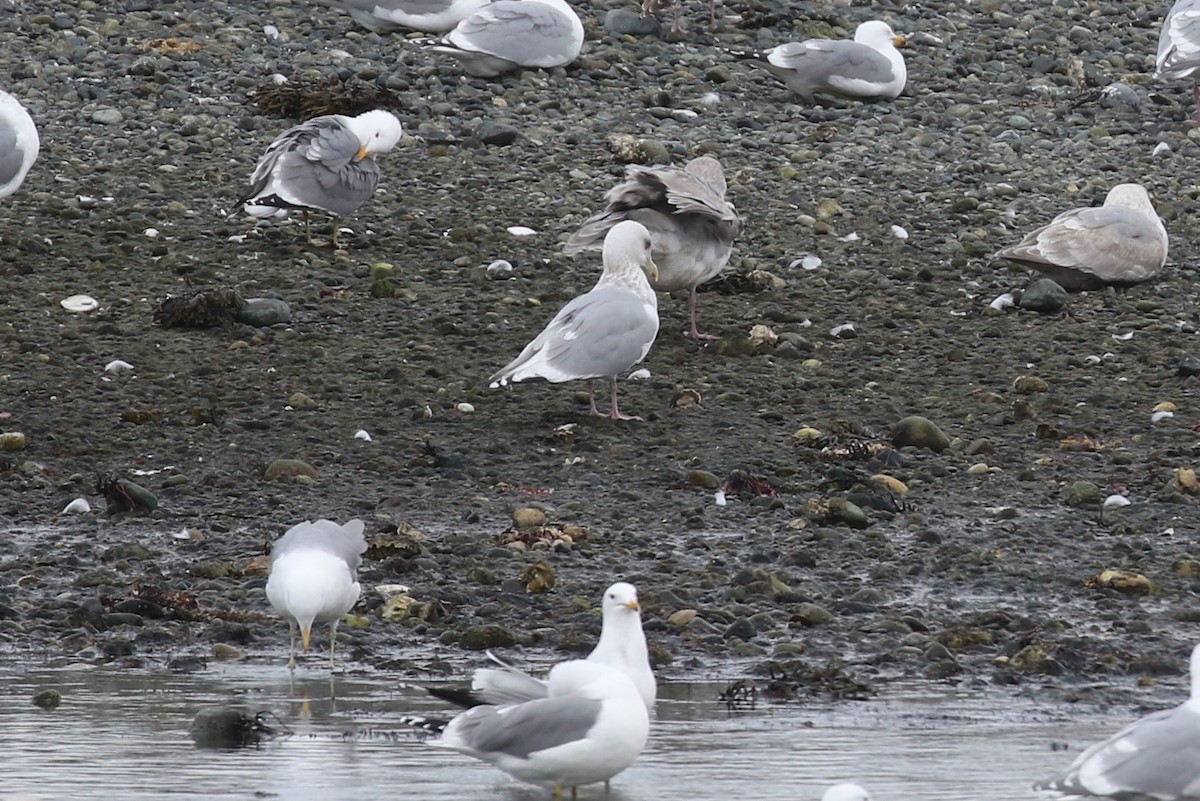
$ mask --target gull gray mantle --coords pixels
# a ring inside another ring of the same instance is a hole
[[[744,56],[759,59],[761,65],[784,81],[786,85],[807,102],[811,102],[816,92],[867,101],[897,97],[906,86],[907,72],[903,56],[895,46],[905,42],[887,23],[875,20],[863,23],[857,27],[853,41],[814,39],[783,44],[759,54]]]

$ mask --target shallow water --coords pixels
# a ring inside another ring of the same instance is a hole
[[[101,799],[317,799],[337,801],[370,797],[432,799],[545,798],[549,794],[517,783],[483,763],[421,743],[398,723],[402,713],[444,709],[417,691],[376,675],[338,677],[333,701],[326,672],[301,667],[293,684],[283,666],[243,663],[186,675],[87,667],[23,671],[0,665],[0,795],[23,792],[58,801]],[[615,780],[610,797],[618,801],[746,798],[787,801],[818,798],[824,786],[843,780],[858,780],[880,800],[1030,799],[1029,782],[1065,765],[1078,749],[1136,714],[1123,709],[1109,722],[1093,710],[1040,706],[1025,700],[956,691],[929,685],[894,686],[872,701],[762,704],[755,711],[731,713],[714,699],[722,686],[710,683],[664,684],[649,745],[641,760]],[[198,709],[233,700],[277,713],[296,733],[252,749],[199,750],[186,732]],[[63,704],[55,711],[42,711],[28,701],[35,691],[53,687],[63,694]],[[596,785],[581,792],[581,798],[603,798],[603,789]],[[1051,750],[1051,743],[1070,742],[1069,752]]]

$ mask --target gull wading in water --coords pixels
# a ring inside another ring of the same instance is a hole
[[[568,65],[579,56],[584,40],[584,29],[578,14],[563,0],[498,0],[483,6],[457,24],[455,28],[430,47],[433,51],[449,55],[457,59],[467,74],[478,77],[491,78],[524,68],[548,69]]]
[[[1192,650],[1190,661],[1191,690],[1189,699],[1179,706],[1151,714],[1131,724],[1108,739],[1085,750],[1060,774],[1034,785],[1034,790],[1065,798],[1106,797],[1123,800],[1170,801],[1200,798],[1200,644]]]
[[[738,57],[751,59],[778,77],[806,102],[812,102],[816,93],[863,100],[877,100],[895,98],[903,91],[907,80],[907,72],[903,56],[897,48],[905,43],[904,38],[896,34],[886,22],[875,20],[860,24],[856,30],[853,41],[816,39],[782,44],[761,53],[737,53]]]
[[[658,270],[651,257],[652,238],[646,228],[638,222],[624,221],[613,227],[606,236],[603,249],[603,273],[593,289],[569,302],[511,363],[490,377],[490,387],[495,387],[539,377],[555,383],[579,379],[588,379],[591,414],[618,420],[642,419],[620,413],[617,401],[617,376],[644,359],[656,338],[659,326],[656,296],[647,279],[658,279]],[[611,389],[611,410],[606,416],[596,408],[592,381],[597,378],[609,379]]]
[[[638,597],[634,585],[619,581],[606,589],[602,601],[602,625],[600,639],[585,661],[618,670],[632,680],[647,709],[652,711],[656,698],[656,682],[649,660],[647,644],[642,627]],[[546,697],[549,690],[547,681],[535,678],[503,662],[489,652],[489,656],[500,666],[477,669],[474,673],[470,690],[427,688],[430,694],[463,706],[512,703]]]
[[[1047,225],[1032,231],[1018,244],[999,250],[993,258],[1010,260],[1043,273],[1068,290],[1098,289],[1108,284],[1132,284],[1148,280],[1158,275],[1165,264],[1168,248],[1168,235],[1145,189],[1137,184],[1120,184],[1110,189],[1103,206],[1075,208],[1058,215]]]
[[[20,188],[38,155],[40,144],[37,128],[31,116],[18,99],[4,91],[0,91],[0,199],[10,196]]]
[[[573,798],[577,787],[611,779],[635,761],[645,746],[649,730],[649,714],[634,682],[622,671],[586,660],[573,660],[556,665],[549,674],[546,698],[499,705],[487,704],[470,707],[448,722],[421,717],[407,717],[404,722],[442,735],[431,743],[483,760],[523,782],[553,788],[555,798],[561,798],[564,790],[570,787]]]
[[[564,246],[568,254],[601,247],[609,230],[622,220],[633,220],[645,226],[652,236],[652,256],[660,274],[650,284],[658,291],[688,290],[689,327],[685,335],[694,339],[713,339],[697,329],[697,287],[718,275],[729,261],[734,240],[742,230],[743,224],[734,207],[726,198],[727,185],[722,166],[716,158],[704,156],[692,160],[683,167],[651,167],[632,165],[626,168],[626,180],[606,192],[607,207],[587,220]]]
[[[332,242],[338,247],[338,217],[354,212],[373,196],[380,178],[380,170],[373,156],[393,149],[401,137],[401,123],[392,113],[384,110],[372,110],[354,117],[339,115],[320,116],[285,130],[271,143],[258,163],[251,179],[251,188],[237,203],[255,217],[285,216],[292,211],[303,211],[307,242],[313,245],[308,216],[310,211],[322,211],[335,215]]]
[[[288,622],[291,636],[289,668],[294,670],[296,663],[296,633],[299,628],[304,651],[309,649],[312,626],[328,622],[330,629],[330,669],[334,669],[334,652],[338,624],[359,599],[360,589],[356,574],[367,546],[363,521],[355,519],[341,525],[329,520],[304,521],[290,528],[272,547],[270,572],[265,593],[273,608]]]

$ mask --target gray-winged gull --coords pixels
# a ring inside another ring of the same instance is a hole
[[[1175,78],[1193,77],[1200,68],[1200,0],[1177,0],[1168,12],[1162,24],[1159,40],[1154,77]],[[1193,88],[1193,100],[1197,107],[1194,113],[1200,117],[1200,82]]]
[[[548,678],[549,697],[511,704],[474,706],[445,723],[421,717],[407,717],[404,722],[441,733],[441,738],[433,743],[486,761],[523,782],[553,788],[555,797],[561,797],[562,790],[608,780],[632,764],[646,745],[649,729],[649,714],[633,681],[619,670],[585,660],[573,660],[555,665]]]
[[[640,609],[636,588],[627,582],[617,582],[606,589],[602,601],[602,626],[599,640],[585,661],[602,664],[625,673],[631,678],[648,710],[652,710],[656,699],[656,681],[649,661],[647,645],[641,622]],[[514,703],[548,696],[548,683],[506,664],[489,652],[490,656],[500,667],[479,668],[473,673],[471,689],[467,692],[429,688],[431,695],[464,705]]]
[[[237,203],[255,217],[281,216],[296,210],[304,212],[307,241],[313,243],[308,225],[308,211],[319,210],[334,215],[333,244],[338,246],[338,227],[336,217],[354,212],[372,197],[379,182],[380,172],[374,156],[392,149],[401,138],[401,123],[392,113],[384,110],[372,110],[356,116],[330,115],[317,117],[281,132],[268,147],[253,173],[250,191]]]
[[[516,358],[490,378],[492,388],[539,377],[554,383],[580,379],[588,379],[591,414],[620,420],[642,419],[621,414],[617,402],[617,376],[645,358],[656,337],[659,325],[656,296],[647,279],[657,279],[658,271],[651,257],[652,240],[646,228],[638,222],[624,221],[610,229],[603,246],[603,272],[593,289],[569,302]],[[608,378],[611,389],[611,410],[606,416],[596,408],[592,381],[597,378]]]
[[[806,102],[811,102],[816,93],[866,100],[888,99],[898,96],[906,86],[907,74],[904,58],[896,46],[905,44],[903,37],[897,35],[887,23],[877,20],[862,23],[857,27],[853,41],[816,39],[782,44],[758,54],[738,54],[758,60],[761,65],[781,79]]]
[[[17,98],[6,92],[0,90],[0,199],[10,196],[21,186],[38,155],[40,144],[38,132],[33,119]]]
[[[869,794],[862,786],[852,783],[841,783],[831,786],[825,790],[820,801],[872,801]]]
[[[1200,798],[1200,644],[1192,650],[1190,662],[1191,691],[1189,699],[1179,706],[1146,716],[1123,729],[1108,739],[1085,750],[1059,775],[1034,785],[1035,790],[1052,792],[1069,798],[1084,797],[1108,797],[1122,799],[1156,799],[1163,801]]]
[[[326,5],[341,7],[359,24],[376,32],[385,33],[400,29],[408,29],[430,33],[443,33],[452,29],[461,21],[492,0],[318,0]]]
[[[584,26],[575,11],[563,0],[498,0],[480,8],[457,24],[455,28],[429,49],[450,55],[461,62],[464,70],[470,75],[489,78],[526,67],[547,69],[567,65],[578,57],[584,41]]]
[[[621,220],[635,220],[649,229],[653,244],[652,253],[660,274],[651,284],[656,290],[668,292],[688,289],[689,328],[684,335],[697,339],[714,337],[700,333],[697,327],[697,287],[718,275],[728,262],[734,241],[744,226],[734,207],[726,198],[727,185],[721,163],[713,157],[703,156],[692,160],[683,169],[672,166],[651,167],[632,165],[626,168],[626,180],[606,192],[607,207],[584,222],[580,230],[567,241],[565,250],[568,254],[600,247],[608,231]]]
[[[305,521],[290,528],[272,547],[270,572],[265,593],[271,605],[289,623],[291,646],[289,668],[294,669],[296,662],[296,630],[300,631],[303,649],[308,651],[313,624],[328,623],[330,627],[330,669],[334,668],[334,651],[338,624],[359,599],[360,589],[356,574],[367,546],[363,520],[353,519],[343,525],[321,518],[315,521]]]
[[[1018,244],[999,250],[994,257],[1016,262],[1048,275],[1067,290],[1097,289],[1107,284],[1129,284],[1145,281],[1156,276],[1165,264],[1168,248],[1167,233],[1145,189],[1137,184],[1120,184],[1110,189],[1103,206],[1075,208],[1058,215],[1052,222],[1031,232]]]

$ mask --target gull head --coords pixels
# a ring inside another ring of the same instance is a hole
[[[360,148],[357,155],[360,160],[376,154],[389,151],[396,146],[402,134],[401,122],[389,111],[377,109],[349,118],[349,129],[359,138]]]

